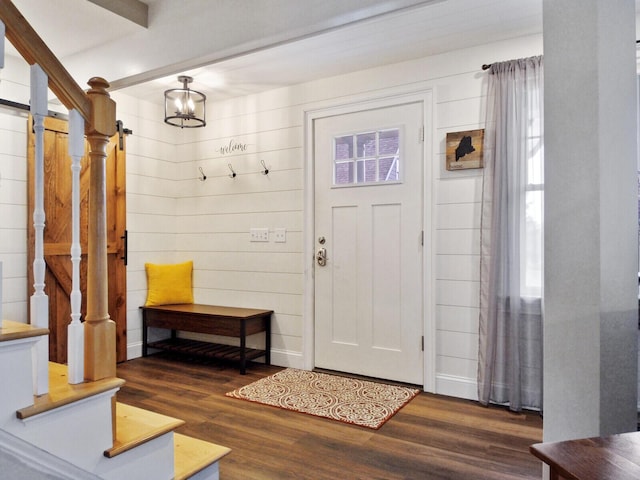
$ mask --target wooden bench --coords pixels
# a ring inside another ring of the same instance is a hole
[[[265,356],[265,364],[270,365],[271,320],[272,310],[265,310],[196,304],[176,304],[157,306],[142,306],[143,330],[143,356],[147,356],[148,348],[152,348],[208,358],[238,362],[240,366],[240,374],[246,374],[246,362]],[[215,343],[178,338],[176,331],[210,334],[240,338],[240,347]],[[247,336],[265,331],[265,350],[246,348]],[[148,327],[171,329],[171,334],[169,338],[148,343]]]

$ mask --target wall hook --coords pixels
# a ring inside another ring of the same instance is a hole
[[[229,162],[228,166],[231,173],[229,176],[231,178],[235,178],[237,174],[236,173],[233,168],[231,164]]]
[[[264,161],[265,160],[260,160],[261,163],[263,167],[263,170],[260,172],[264,175],[268,175],[269,171],[269,170],[266,165]]]
[[[205,181],[207,177],[204,172],[202,168],[203,167],[198,167],[200,172],[200,176],[198,177],[200,181]]]

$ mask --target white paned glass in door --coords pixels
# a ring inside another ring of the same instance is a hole
[[[400,152],[401,132],[399,128],[390,129],[335,136],[334,141],[333,157],[334,171],[334,178],[333,182],[335,186],[343,186],[368,185],[387,182],[396,182],[400,180],[400,170],[401,156]]]

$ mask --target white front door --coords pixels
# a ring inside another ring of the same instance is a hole
[[[423,148],[421,134],[423,123],[423,103],[417,102],[314,119],[315,216],[315,367],[423,385],[423,288],[422,284],[423,248],[422,241],[423,219]]]

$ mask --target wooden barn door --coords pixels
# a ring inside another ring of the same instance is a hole
[[[50,360],[61,363],[67,363],[67,328],[71,318],[70,300],[72,272],[70,253],[72,237],[72,191],[71,160],[68,153],[68,122],[55,118],[45,118],[44,156],[44,204],[46,219],[44,234],[44,253],[46,265],[45,291],[49,298]],[[126,361],[126,268],[123,260],[126,223],[125,184],[125,159],[126,149],[124,139],[120,150],[118,134],[110,140],[107,149],[106,173],[109,315],[116,324],[117,340],[116,338],[117,362]],[[89,172],[88,155],[82,158],[81,183],[80,232],[82,253],[81,270],[82,320],[86,314],[86,279],[87,265],[86,258],[88,234],[88,204]],[[34,230],[32,216],[34,200],[34,165],[35,139],[30,118],[28,141],[28,296],[33,293]]]

